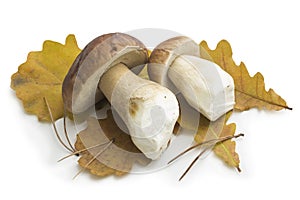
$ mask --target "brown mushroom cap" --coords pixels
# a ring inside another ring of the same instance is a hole
[[[167,40],[159,44],[153,51],[149,59],[148,69],[148,73],[150,80],[154,81],[168,88],[174,92],[178,90],[176,88],[168,77],[168,72],[169,68],[177,57],[181,55],[189,55],[199,57],[200,53],[199,52],[199,48],[198,44],[191,39],[185,36],[179,36]]]
[[[123,33],[110,33],[98,37],[89,43],[77,57],[64,80],[62,88],[62,92],[64,103],[68,111],[77,114],[83,112],[93,105],[100,101],[103,97],[103,96],[98,86],[101,76],[110,68],[119,63],[123,63],[130,69],[147,63],[148,59],[147,49],[140,41],[133,37]]]

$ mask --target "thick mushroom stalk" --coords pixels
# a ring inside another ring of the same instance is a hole
[[[199,47],[192,39],[182,36],[176,37],[163,42],[156,47],[152,53],[150,59],[150,63],[148,66],[148,71],[150,79],[159,83],[171,89],[174,93],[181,92],[185,99],[192,107],[212,121],[216,120],[230,110],[232,110],[235,103],[234,90],[234,82],[231,76],[220,68],[217,64],[199,57]]]
[[[172,131],[179,114],[179,110],[177,100],[174,94],[166,88],[156,83],[141,78],[137,76],[132,72],[123,64],[118,64],[107,71],[102,77],[99,85],[101,90],[127,126],[132,139],[136,145],[148,158],[157,159],[166,148],[172,134]]]
[[[102,35],[89,43],[77,58],[64,81],[63,86],[63,95],[64,101],[68,110],[74,113],[79,113],[84,111],[95,104],[105,96],[117,112],[126,125],[133,142],[148,158],[157,159],[167,147],[168,143],[171,138],[173,129],[179,114],[179,109],[177,100],[174,94],[166,88],[154,82],[140,78],[130,70],[136,67],[147,64],[148,58],[147,50],[141,42],[134,38],[128,35],[120,33]]]

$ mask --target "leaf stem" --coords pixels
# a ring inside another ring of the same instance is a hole
[[[66,145],[62,140],[58,133],[53,117],[52,112],[50,108],[49,104],[46,98],[47,97],[43,97],[45,103],[48,110],[52,125],[54,129],[55,133],[56,136],[59,141],[68,151],[73,152],[73,150]]]
[[[279,104],[271,101],[266,100],[250,94],[238,89],[235,89],[236,91],[248,96],[249,96],[260,101],[276,106],[286,109],[291,110],[293,110],[293,108],[289,107],[286,105]]]
[[[67,130],[66,121],[66,107],[64,104],[64,108],[63,123],[64,129],[65,137],[69,145],[73,151],[74,153],[76,151],[72,144],[71,144]]]
[[[182,175],[179,179],[179,181],[181,181],[189,171],[196,162],[209,148],[208,146],[207,148],[206,148],[197,155],[199,156],[195,157],[195,158],[189,166]]]
[[[96,154],[97,155],[93,157],[85,166],[81,168],[73,178],[74,179],[80,175],[91,163],[105,151],[114,141],[114,139],[113,139],[102,149],[104,150],[102,150]]]
[[[206,151],[212,147],[217,144],[231,139],[236,138],[243,136],[245,135],[241,133],[241,134],[230,136],[228,136],[216,139],[208,140],[201,143],[199,143],[188,148],[178,155],[168,162],[168,164],[169,164],[177,159],[188,152],[195,148],[203,145],[206,144],[212,143],[199,153],[191,163],[179,179],[180,182],[190,170],[196,162]],[[239,167],[237,167],[237,169],[239,172],[241,171]]]
[[[194,145],[188,148],[179,154],[168,162],[168,164],[172,163],[173,162],[177,159],[193,149],[197,147],[199,147],[205,144],[215,142],[211,145],[215,145],[215,144],[223,142],[230,139],[237,138],[245,135],[243,134],[237,134],[239,135],[229,136],[228,136],[221,138],[208,140]]]
[[[58,160],[57,162],[61,162],[61,161],[65,160],[65,159],[70,157],[81,153],[89,150],[92,149],[96,148],[109,143],[110,141],[107,142],[99,144],[89,147],[87,147],[87,148],[72,152],[72,153]]]

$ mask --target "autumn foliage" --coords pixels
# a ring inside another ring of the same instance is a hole
[[[68,71],[76,57],[81,51],[78,46],[74,35],[69,35],[66,39],[65,44],[49,41],[44,42],[42,51],[30,52],[26,62],[20,65],[17,72],[11,76],[11,88],[16,92],[16,96],[22,101],[24,108],[27,113],[36,115],[40,121],[51,121],[48,108],[43,99],[47,99],[48,104],[52,113],[54,121],[64,116],[64,107],[62,97],[62,83]],[[77,134],[77,139],[75,143],[75,149],[80,153],[79,164],[83,169],[87,169],[93,174],[103,177],[109,175],[116,175],[118,176],[126,174],[130,171],[135,163],[146,165],[150,162],[139,150],[132,142],[130,136],[125,133],[115,124],[111,111],[108,111],[106,119],[87,118],[87,128]],[[210,49],[205,40],[200,43],[201,54],[200,57],[210,60],[214,62],[231,75],[234,80],[236,101],[235,110],[242,111],[248,110],[254,108],[271,110],[292,109],[287,106],[287,102],[272,89],[266,92],[265,87],[264,79],[261,73],[256,73],[252,78],[243,62],[237,66],[232,58],[232,50],[230,44],[225,40],[221,40],[214,50]],[[234,136],[236,129],[236,123],[227,123],[232,113],[231,111],[213,123],[201,115],[195,136],[194,141],[199,144],[208,140]],[[227,140],[213,145],[212,149],[215,154],[229,166],[240,170],[240,158],[236,151],[236,142],[231,140]],[[180,127],[190,129],[189,125],[181,122],[179,117],[175,130],[177,134]],[[143,70],[142,76],[147,79],[147,74]]]

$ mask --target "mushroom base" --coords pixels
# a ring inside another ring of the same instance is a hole
[[[177,100],[174,94],[166,88],[154,82],[140,78],[133,73],[123,64],[117,64],[106,72],[101,78],[99,86],[104,95],[105,95],[126,125],[128,129],[132,139],[135,144],[148,158],[155,159],[159,158],[162,152],[167,148],[169,140],[171,139],[173,129],[179,114],[179,108]]]
[[[234,86],[234,82],[231,76],[223,70],[216,64],[207,60],[198,57],[185,55],[181,55],[176,58],[170,67],[168,72],[168,76],[173,83],[182,94],[185,98],[188,103],[195,109],[201,113],[211,121],[215,121],[216,120],[227,112],[233,109],[235,103]]]

